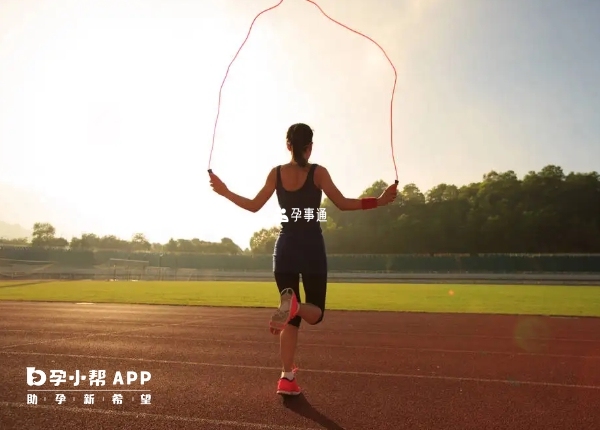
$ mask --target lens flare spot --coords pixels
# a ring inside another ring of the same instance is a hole
[[[548,349],[548,344],[551,333],[547,323],[542,318],[536,317],[527,317],[519,320],[515,327],[514,335],[514,339],[517,345],[523,350],[527,352],[537,353],[547,351]]]

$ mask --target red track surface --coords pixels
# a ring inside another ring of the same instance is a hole
[[[324,323],[315,327],[303,326],[298,357],[298,380],[304,390],[304,396],[286,401],[274,393],[280,370],[277,339],[266,330],[269,310],[154,306],[0,303],[0,429],[276,429],[356,429],[360,430],[415,429],[547,429],[600,430],[600,319],[578,319],[477,315],[327,312]],[[68,375],[100,368],[107,371],[106,387],[91,387],[110,391],[95,393],[95,405],[84,405],[83,396],[91,391],[67,392],[63,389],[91,389],[88,380],[75,387],[71,381],[56,387],[48,382],[42,387],[27,387],[25,366],[34,366],[48,373],[52,369],[66,370]],[[143,388],[136,382],[125,389],[151,389],[151,405],[140,405],[140,393],[123,392],[112,384],[115,371],[151,371],[152,379]],[[37,392],[39,405],[27,405],[27,390],[42,388],[53,392]],[[111,404],[113,393],[124,393],[123,405]],[[55,395],[62,392],[69,398],[65,404],[57,405]]]

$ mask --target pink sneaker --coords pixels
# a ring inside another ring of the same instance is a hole
[[[299,305],[297,297],[292,288],[287,288],[281,292],[280,299],[280,304],[278,308],[271,318],[270,323],[270,329],[272,334],[277,334],[284,329],[288,322],[296,316],[299,309]]]
[[[301,393],[301,389],[298,385],[295,378],[291,381],[285,378],[281,378],[278,382],[277,390],[277,394],[281,395],[296,396]]]

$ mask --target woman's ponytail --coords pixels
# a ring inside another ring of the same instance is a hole
[[[308,162],[304,155],[307,147],[312,143],[313,133],[312,129],[306,124],[299,123],[291,126],[288,130],[287,135],[287,139],[292,148],[293,160],[301,167],[305,167]]]

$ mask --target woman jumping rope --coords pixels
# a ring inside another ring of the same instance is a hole
[[[291,126],[286,133],[287,147],[292,154],[292,159],[288,164],[277,166],[271,170],[264,186],[253,200],[234,194],[216,175],[209,171],[211,186],[215,192],[242,208],[252,212],[260,210],[276,191],[283,219],[280,232],[275,245],[273,260],[274,277],[280,294],[280,305],[271,318],[270,325],[271,333],[280,335],[280,351],[283,368],[277,387],[277,395],[299,395],[301,390],[296,381],[294,370],[294,359],[301,319],[314,326],[323,320],[325,308],[328,272],[326,250],[318,213],[324,192],[337,208],[343,211],[375,209],[393,202],[397,195],[397,184],[390,185],[378,198],[349,199],[343,196],[333,182],[327,170],[322,166],[307,163],[312,151],[313,130],[307,125],[300,123]],[[307,303],[300,303],[300,274]],[[301,213],[311,213],[315,216],[311,219],[292,216]]]

